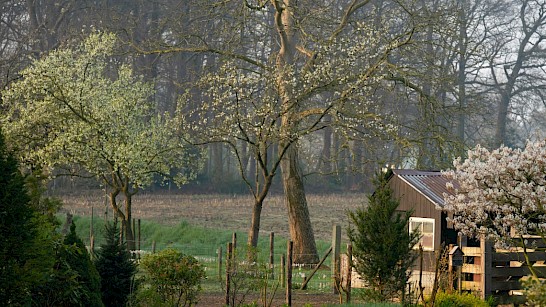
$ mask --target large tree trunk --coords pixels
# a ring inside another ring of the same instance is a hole
[[[294,243],[294,263],[318,263],[318,256],[308,210],[303,183],[303,177],[299,168],[297,150],[295,143],[298,137],[296,133],[298,123],[296,119],[300,107],[294,93],[294,81],[297,71],[294,61],[298,36],[293,19],[294,9],[297,5],[297,1],[287,0],[283,1],[277,0],[272,0],[275,10],[275,25],[279,34],[280,42],[280,48],[277,58],[277,83],[279,96],[282,102],[283,113],[280,130],[282,138],[279,144],[279,154],[284,154],[281,161],[282,178],[288,214],[291,239]]]
[[[297,147],[291,146],[288,150],[281,163],[282,178],[285,195],[285,202],[288,210],[289,226],[290,234],[291,238],[294,243],[294,263],[298,263],[313,264],[319,261],[311,222],[307,204],[303,182],[303,177],[298,162]]]
[[[500,102],[499,100],[498,106],[497,121],[497,125],[495,135],[495,142],[493,145],[494,148],[497,148],[506,143],[506,128],[507,124],[508,110],[510,102],[510,96],[507,92],[502,92]]]
[[[467,105],[466,90],[466,74],[467,52],[467,21],[465,7],[466,9],[466,0],[460,0],[461,6],[459,20],[459,44],[458,49],[459,53],[458,66],[458,75],[457,79],[458,87],[459,111],[457,121],[457,136],[460,143],[457,155],[460,156],[464,156],[465,140],[466,110]]]
[[[125,211],[117,204],[117,197],[121,191],[120,189],[114,189],[109,193],[110,203],[115,215],[115,219],[121,219],[121,230],[127,242],[127,246],[129,250],[133,250],[135,245],[129,246],[130,239],[132,242],[134,238],[130,221],[131,221],[131,200],[127,201],[127,197],[125,200]],[[127,202],[130,205],[127,208]]]

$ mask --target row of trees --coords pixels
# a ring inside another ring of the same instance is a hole
[[[341,0],[333,1],[196,1],[95,1],[10,1],[5,1],[1,16],[4,26],[0,34],[3,78],[2,108],[7,114],[2,123],[13,142],[24,154],[24,162],[32,167],[53,167],[51,174],[90,175],[108,187],[112,206],[124,222],[128,239],[133,235],[130,224],[131,196],[159,177],[174,178],[173,168],[187,180],[196,174],[188,167],[199,154],[180,140],[207,146],[205,168],[212,178],[228,178],[226,170],[237,170],[255,198],[248,244],[257,242],[261,210],[277,173],[281,172],[291,234],[300,262],[318,261],[305,195],[305,177],[311,174],[342,174],[344,184],[357,187],[364,181],[360,174],[376,167],[378,161],[424,168],[444,168],[469,145],[482,141],[492,146],[504,144],[519,145],[518,138],[532,135],[541,121],[544,80],[541,73],[546,62],[543,57],[544,4],[539,1],[440,0],[410,1]],[[118,33],[117,45],[112,36],[94,34],[83,44],[74,43],[98,29]],[[121,206],[115,201],[118,194],[124,194],[125,203]]]

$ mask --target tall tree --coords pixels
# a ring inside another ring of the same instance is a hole
[[[44,58],[34,62],[32,66],[23,71],[21,80],[12,84],[8,90],[3,92],[3,106],[7,111],[1,122],[6,128],[6,135],[17,144],[22,161],[52,174],[53,167],[57,169],[56,175],[85,176],[95,177],[109,190],[110,204],[115,213],[120,218],[130,249],[134,247],[132,224],[132,197],[143,188],[151,184],[155,176],[172,177],[181,184],[193,175],[193,165],[188,161],[194,157],[191,151],[171,129],[172,123],[168,115],[155,115],[153,101],[148,99],[152,91],[150,85],[133,76],[131,70],[126,65],[110,66],[114,60],[113,55],[116,37],[110,34],[94,34],[75,47],[52,51]],[[180,173],[171,176],[171,168],[179,166]],[[121,193],[124,198],[123,204],[118,204],[117,197]]]
[[[388,57],[408,44],[416,28],[411,22],[400,22],[396,28],[389,21],[409,20],[411,15],[393,1],[391,14],[398,14],[398,20],[384,15],[382,27],[378,29],[367,18],[359,19],[368,13],[368,1],[342,1],[337,5],[313,2],[269,1],[237,3],[229,1],[209,9],[221,12],[216,20],[218,27],[225,27],[231,30],[210,41],[198,41],[196,45],[188,45],[178,37],[179,44],[155,49],[138,49],[145,53],[200,52],[216,56],[221,69],[204,76],[198,84],[206,90],[196,95],[186,96],[181,106],[182,122],[189,128],[209,135],[215,131],[228,131],[221,140],[221,133],[216,133],[218,142],[230,138],[230,142],[241,141],[253,147],[252,151],[266,153],[268,148],[275,146],[277,155],[270,160],[269,165],[281,167],[291,238],[295,243],[296,262],[314,262],[318,260],[305,194],[299,147],[303,138],[328,126],[353,134],[382,134],[389,130],[388,120],[373,103],[370,97],[383,78],[388,67]],[[335,10],[340,17],[324,20],[324,10]],[[245,33],[244,40],[231,36],[234,32]],[[279,45],[272,44],[265,38],[273,37]],[[268,174],[273,175],[276,169],[268,167]],[[195,106],[194,99],[203,102]],[[254,52],[257,46],[263,52]],[[324,120],[327,116],[332,118],[328,121]],[[386,35],[378,36],[379,31]]]
[[[494,87],[498,94],[497,115],[495,135],[493,147],[498,147],[509,142],[507,135],[507,128],[513,116],[514,104],[518,98],[532,93],[538,97],[542,97],[546,87],[546,80],[543,72],[546,67],[546,2],[533,0],[522,0],[518,6],[513,7],[513,14],[508,15],[508,20],[502,29],[502,33],[498,33],[492,43],[496,54],[489,61],[489,73],[491,77],[490,85]],[[507,36],[506,33],[513,33]]]

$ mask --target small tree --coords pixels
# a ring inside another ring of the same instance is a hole
[[[464,160],[460,158],[454,161],[455,169],[442,174],[453,181],[447,184],[447,188],[453,191],[453,195],[446,195],[444,209],[454,216],[450,220],[458,231],[467,236],[476,237],[483,235],[501,245],[516,245],[526,250],[527,244],[525,236],[540,234],[544,240],[546,233],[546,166],[546,141],[528,142],[524,149],[514,149],[504,146],[491,151],[478,145],[473,149],[468,151],[468,158]],[[526,256],[526,261],[535,278],[536,274]]]
[[[47,175],[87,176],[95,178],[108,188],[110,205],[122,224],[128,246],[134,250],[134,232],[132,228],[132,200],[134,195],[158,179],[172,179],[181,185],[193,177],[197,153],[181,140],[182,133],[173,128],[175,124],[168,113],[156,114],[152,84],[144,82],[141,77],[135,76],[129,65],[118,65],[119,61],[115,59],[116,35],[96,32],[79,44],[74,44],[70,47],[53,50],[21,72],[21,78],[2,93],[0,123],[4,128],[6,139],[16,145],[21,159],[32,168],[43,170]],[[118,203],[118,196],[123,196],[123,204]],[[171,174],[175,166],[179,172]]]
[[[97,253],[97,257],[95,264],[101,278],[101,290],[103,303],[107,306],[122,306],[126,303],[131,290],[133,279],[137,269],[136,265],[131,258],[131,254],[127,249],[125,244],[120,238],[120,231],[116,220],[112,223],[105,224],[105,236],[106,242],[102,245]]]
[[[417,256],[413,249],[420,236],[418,232],[409,233],[409,219],[412,212],[397,212],[399,203],[392,195],[392,191],[388,185],[388,177],[383,175],[376,175],[375,183],[376,191],[368,197],[368,204],[349,213],[350,223],[348,234],[350,240],[353,245],[354,267],[364,281],[371,287],[370,298],[375,301],[385,301],[389,298],[399,297],[403,298],[403,292],[409,278],[408,270],[415,260]]]
[[[75,271],[78,273],[77,280],[82,288],[82,296],[79,303],[83,306],[104,306],[101,299],[101,283],[99,274],[94,264],[91,260],[90,256],[81,238],[77,236],[75,229],[77,229],[73,221],[70,227],[70,231],[64,239],[64,243],[67,247],[64,256],[68,265]]]
[[[144,283],[146,288],[142,289],[141,296],[143,303],[156,306],[162,302],[169,306],[190,306],[197,302],[197,295],[201,288],[200,283],[205,277],[205,271],[198,261],[193,257],[172,249],[168,249],[158,253],[145,256],[141,262],[141,266],[145,273]]]

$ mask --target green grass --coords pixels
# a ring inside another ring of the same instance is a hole
[[[155,242],[156,251],[168,248],[173,248],[182,252],[196,257],[205,265],[209,282],[218,282],[218,249],[222,247],[223,261],[224,263],[227,245],[232,239],[233,232],[224,230],[195,226],[183,221],[176,225],[166,225],[151,221],[141,220],[141,244],[140,249],[146,252],[152,252],[152,242]],[[86,245],[90,245],[90,230],[91,218],[75,216],[76,229],[77,233]],[[318,273],[309,284],[308,289],[330,290],[330,270],[326,268]],[[269,260],[269,235],[261,235],[258,244],[258,261],[264,263]],[[279,236],[275,236],[274,254],[277,271],[280,267],[278,263],[282,254],[286,254],[287,246],[287,239]],[[95,248],[99,248],[103,241],[104,220],[96,217],[93,221],[93,229],[95,240]],[[237,253],[239,258],[243,259],[246,252],[247,233],[243,232],[236,232],[238,249]],[[302,283],[304,276],[308,276],[312,268],[303,268],[295,267],[293,281],[295,285]],[[332,242],[317,240],[317,246],[319,257],[323,256],[330,246]],[[324,263],[330,266],[330,259]],[[218,286],[213,284],[213,288]]]
[[[233,232],[217,229],[194,226],[184,221],[176,225],[165,225],[151,221],[141,220],[141,250],[147,251],[151,251],[153,242],[155,241],[156,250],[160,250],[168,248],[172,248],[180,250],[185,253],[196,256],[214,256],[220,247],[225,251],[227,247],[227,243],[232,241]],[[74,219],[77,227],[76,229],[78,234],[86,244],[89,244],[91,217],[80,217],[76,216]],[[95,240],[95,247],[99,247],[103,240],[104,219],[93,219],[93,229]],[[258,248],[260,261],[265,261],[269,255],[269,236],[262,235],[259,241]],[[286,253],[287,238],[275,236],[274,254]],[[246,232],[236,232],[238,248],[243,248],[243,253],[246,246],[247,236]],[[317,248],[321,257],[330,246],[332,242],[322,241],[317,241]]]

